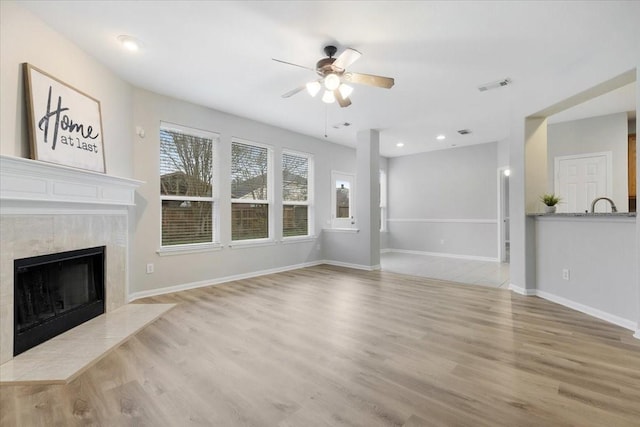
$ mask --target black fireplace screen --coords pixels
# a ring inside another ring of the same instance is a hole
[[[104,272],[105,246],[14,260],[14,356],[23,352],[92,318],[104,313]]]

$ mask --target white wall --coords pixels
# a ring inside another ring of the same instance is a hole
[[[497,163],[499,167],[504,167],[509,166],[510,161],[509,156],[509,142],[506,138],[502,140],[498,141],[497,145],[498,159]]]
[[[612,198],[621,212],[628,211],[628,165],[627,161],[628,141],[628,124],[627,113],[619,113],[608,115],[547,125],[547,182],[548,192],[554,192],[554,161],[556,157],[562,156],[611,151],[612,155]]]
[[[0,62],[1,66],[0,83],[0,153],[7,155],[29,158],[29,146],[21,64],[27,62],[99,100],[101,104],[105,155],[107,174],[125,177],[132,177],[132,155],[131,144],[133,139],[132,118],[132,87],[90,56],[49,27],[34,15],[14,2],[1,2],[0,3]]]
[[[355,172],[355,150],[236,116],[217,111],[139,89],[134,90],[134,124],[145,129],[145,138],[137,138],[134,144],[134,178],[147,182],[137,192],[137,213],[133,243],[132,292],[152,293],[165,288],[189,284],[210,283],[231,277],[279,269],[321,261],[325,255],[319,238],[299,243],[277,243],[267,246],[243,248],[229,247],[231,231],[230,190],[230,178],[231,138],[235,137],[274,146],[275,176],[279,174],[279,158],[283,148],[312,154],[314,158],[315,220],[315,231],[318,236],[324,226],[330,223],[330,192],[331,169],[346,172]],[[221,134],[218,156],[220,191],[220,241],[224,246],[222,250],[206,252],[166,256],[159,256],[156,252],[160,246],[159,151],[159,125],[161,120]],[[281,215],[276,208],[274,216],[276,230],[281,230]],[[155,273],[145,274],[146,263],[155,263]],[[274,194],[276,207],[281,203],[281,195],[277,190]]]
[[[389,245],[392,249],[457,255],[495,259],[497,255],[497,179],[498,157],[497,143],[484,144],[425,153],[417,155],[392,158],[388,159]]]

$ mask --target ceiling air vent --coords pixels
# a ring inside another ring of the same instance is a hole
[[[458,130],[457,132],[462,135],[466,135],[471,133],[471,130],[467,129],[460,129],[462,130]]]
[[[478,90],[482,92],[493,89],[495,89],[509,85],[511,83],[511,79],[509,78],[504,78],[504,79],[497,81],[484,84],[478,87]]]
[[[341,122],[343,123],[338,123],[333,125],[334,130],[335,129],[339,129],[343,127],[347,127],[351,126],[351,123],[347,122]]]

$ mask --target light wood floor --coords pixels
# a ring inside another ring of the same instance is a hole
[[[101,425],[106,426],[379,426],[640,426],[640,341],[632,339],[631,332],[535,297],[523,297],[501,289],[460,285],[385,272],[363,272],[335,267],[319,266],[149,299],[145,302],[176,302],[181,304],[66,386],[7,386],[0,388],[0,425],[5,426]]]

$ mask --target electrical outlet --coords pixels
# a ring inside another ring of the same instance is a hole
[[[152,274],[154,271],[154,264],[152,263],[148,263],[146,266],[146,273],[148,274]]]
[[[444,245],[445,241],[444,239],[441,239],[440,242],[441,245]]]
[[[566,268],[562,270],[562,279],[568,281],[570,280],[570,270]]]

